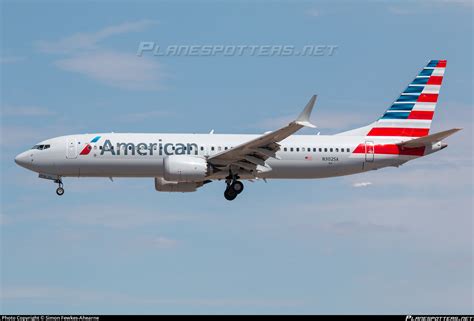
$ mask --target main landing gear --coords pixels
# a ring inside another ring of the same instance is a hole
[[[64,193],[63,183],[62,183],[61,179],[56,179],[58,180],[53,181],[58,184],[58,188],[56,189],[56,193],[58,196],[62,196]]]
[[[224,195],[225,199],[230,201],[235,199],[244,189],[244,186],[242,182],[237,179],[240,178],[236,175],[232,176],[227,177],[226,182],[227,186]]]

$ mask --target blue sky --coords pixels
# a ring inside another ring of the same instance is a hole
[[[1,216],[0,313],[473,313],[473,116],[473,7],[471,1],[393,2],[297,2],[177,2],[23,2],[1,1]],[[312,118],[324,135],[369,123],[381,114],[392,101],[429,59],[448,59],[448,64],[432,131],[461,127],[465,129],[447,140],[450,148],[398,168],[346,177],[307,181],[276,181],[248,183],[244,194],[233,202],[223,200],[224,183],[214,182],[191,194],[156,193],[152,179],[65,179],[66,194],[59,199],[54,192],[56,186],[13,164],[14,156],[39,141],[59,135],[92,132],[184,132],[259,133],[276,128],[298,113],[313,93],[320,95]],[[256,57],[252,56],[177,57],[135,56],[140,41],[153,41],[163,46],[203,44],[220,45],[337,45],[333,56]]]

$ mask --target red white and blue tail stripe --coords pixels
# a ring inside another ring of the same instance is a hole
[[[447,62],[446,60],[431,60],[421,71],[383,115],[383,116],[370,126],[367,136],[404,137],[420,137],[428,135],[435,109]]]

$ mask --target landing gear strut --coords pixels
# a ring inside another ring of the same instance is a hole
[[[227,186],[223,196],[229,201],[233,200],[243,191],[244,187],[243,183],[237,180],[240,178],[236,175],[230,175],[226,178],[226,182]]]
[[[58,188],[56,189],[56,193],[58,196],[62,196],[64,193],[63,183],[62,183],[61,179],[56,179],[58,180],[54,180],[56,181],[54,182],[58,184]]]

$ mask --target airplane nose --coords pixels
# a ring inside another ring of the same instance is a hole
[[[15,157],[15,163],[23,167],[26,167],[29,163],[29,157],[27,152],[22,152],[24,153],[21,153]]]

